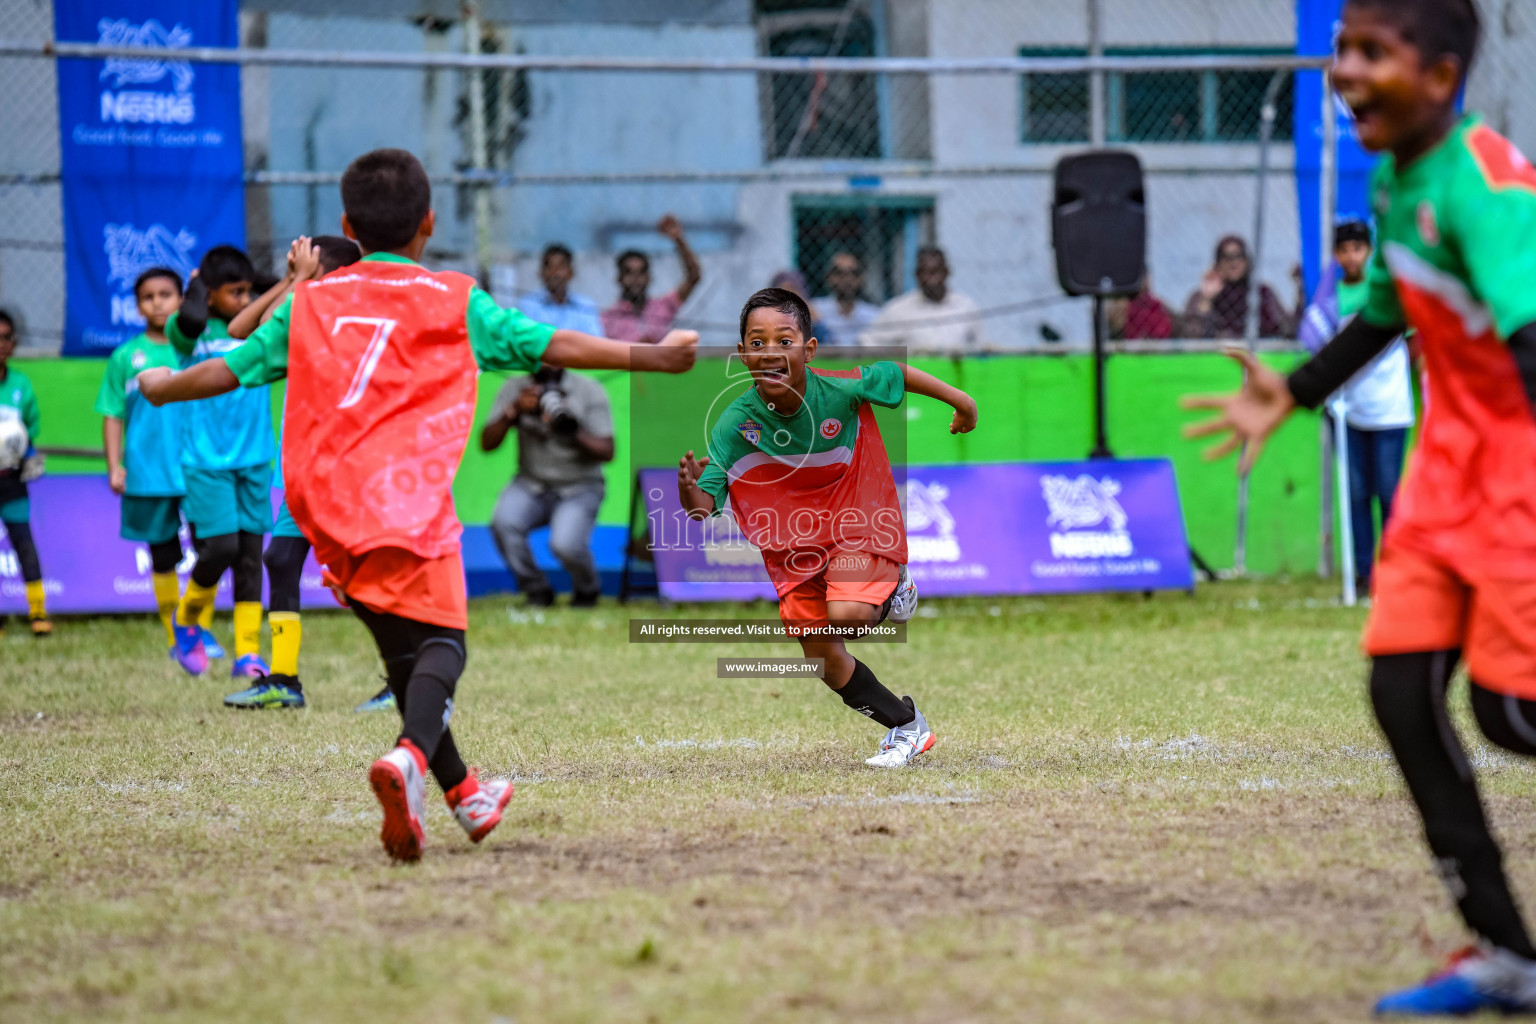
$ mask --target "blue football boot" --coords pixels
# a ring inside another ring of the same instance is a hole
[[[226,652],[211,630],[202,629],[202,641],[206,655],[208,659],[222,659],[226,658]]]
[[[226,696],[223,703],[227,707],[242,709],[290,708],[302,708],[307,703],[296,678],[287,676],[265,676],[248,689]]]
[[[1454,955],[1446,967],[1417,986],[1386,995],[1377,1002],[1374,1013],[1383,1016],[1465,1016],[1487,1011],[1505,1014],[1536,1015],[1536,963],[1500,949],[1487,950],[1471,948]]]
[[[396,709],[396,703],[394,695],[386,685],[375,695],[354,708],[354,713],[366,713]]]

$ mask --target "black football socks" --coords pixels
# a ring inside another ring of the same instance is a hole
[[[915,719],[916,714],[912,706],[900,699],[883,685],[866,665],[856,659],[853,673],[845,686],[836,691],[847,706],[888,729],[907,725]]]

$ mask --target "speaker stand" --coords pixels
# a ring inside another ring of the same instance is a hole
[[[1093,341],[1095,444],[1088,457],[1092,459],[1112,459],[1113,455],[1108,446],[1106,426],[1106,395],[1105,380],[1107,324],[1103,296],[1095,296],[1093,311],[1094,330]]]

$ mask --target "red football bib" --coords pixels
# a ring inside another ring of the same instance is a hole
[[[315,544],[318,560],[327,564],[327,548],[356,555],[382,547],[400,547],[428,559],[457,552],[462,528],[453,505],[451,485],[474,420],[477,368],[467,336],[466,314],[472,279],[459,273],[427,271],[415,264],[360,262],[295,288],[290,324],[289,363],[282,457],[287,502],[296,521]]]

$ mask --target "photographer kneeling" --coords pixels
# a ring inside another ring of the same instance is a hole
[[[572,578],[572,607],[591,607],[597,603],[601,585],[589,544],[604,491],[602,464],[614,458],[614,446],[610,405],[603,389],[596,381],[544,365],[534,375],[511,378],[501,389],[480,438],[483,451],[497,450],[511,428],[519,431],[519,470],[499,500],[490,526],[503,557],[530,605],[547,606],[553,603],[554,591],[532,556],[527,540],[531,531],[546,524],[550,525],[550,548]]]

